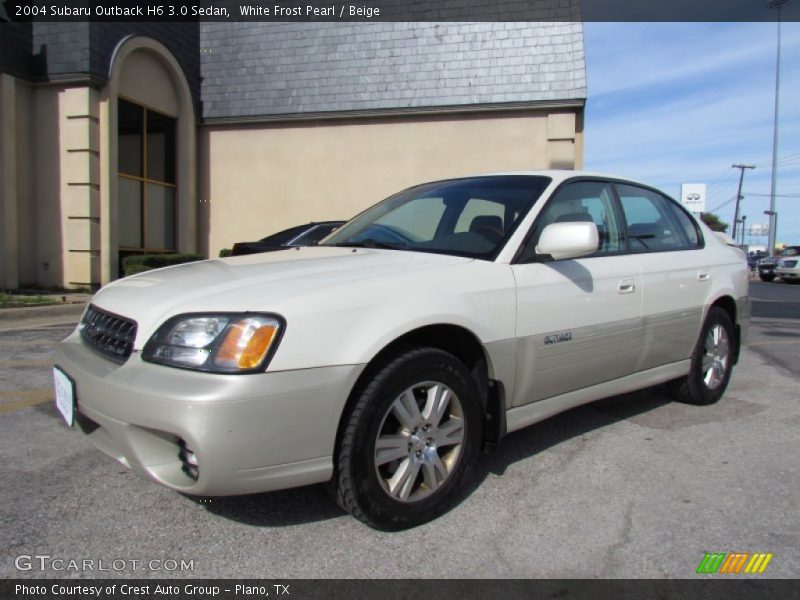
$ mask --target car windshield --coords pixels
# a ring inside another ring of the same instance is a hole
[[[320,245],[328,246],[372,247],[431,252],[486,259],[493,259],[550,182],[550,178],[539,176],[510,175],[469,178],[436,182],[417,186],[396,194],[365,211],[343,226]]]

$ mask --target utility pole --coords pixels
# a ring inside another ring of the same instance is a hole
[[[739,212],[740,202],[742,199],[742,193],[743,178],[745,169],[754,169],[755,165],[733,164],[731,168],[736,168],[740,169],[740,176],[736,200],[732,237],[735,241],[737,238],[737,224],[739,220]]]
[[[779,106],[780,76],[781,48],[781,9],[789,4],[790,0],[767,0],[767,7],[771,9],[777,9],[778,13],[777,26],[777,51],[775,85],[775,97],[773,131],[772,169],[769,216],[770,216],[768,244],[768,255],[773,255],[776,243],[777,223],[776,200],[777,170],[778,136]]]

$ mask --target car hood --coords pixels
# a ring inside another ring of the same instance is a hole
[[[263,254],[258,254],[203,261],[154,270],[116,281],[101,289],[92,300],[93,304],[105,310],[136,320],[138,324],[137,349],[153,329],[167,318],[179,313],[204,312],[274,311],[286,300],[308,291],[347,284],[358,280],[383,277],[407,271],[437,268],[467,262],[473,259],[436,254],[376,249],[320,247],[306,247]]]

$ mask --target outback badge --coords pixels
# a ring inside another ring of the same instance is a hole
[[[562,332],[545,336],[544,341],[545,345],[547,345],[565,342],[571,341],[573,336],[571,330],[566,332]]]

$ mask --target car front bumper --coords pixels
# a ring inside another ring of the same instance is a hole
[[[214,496],[253,493],[293,487],[329,480],[332,472],[332,457],[338,425],[348,396],[364,365],[331,366],[305,370],[243,375],[221,375],[184,370],[144,362],[136,351],[122,366],[103,357],[85,345],[76,331],[57,346],[55,364],[74,380],[76,397],[76,425],[99,449],[141,475],[183,493]],[[180,455],[182,446],[194,452],[198,462],[197,478],[190,476]]]
[[[775,270],[775,275],[779,277],[785,281],[790,280],[794,281],[796,280],[800,280],[800,271],[797,267],[791,268],[777,267]]]

